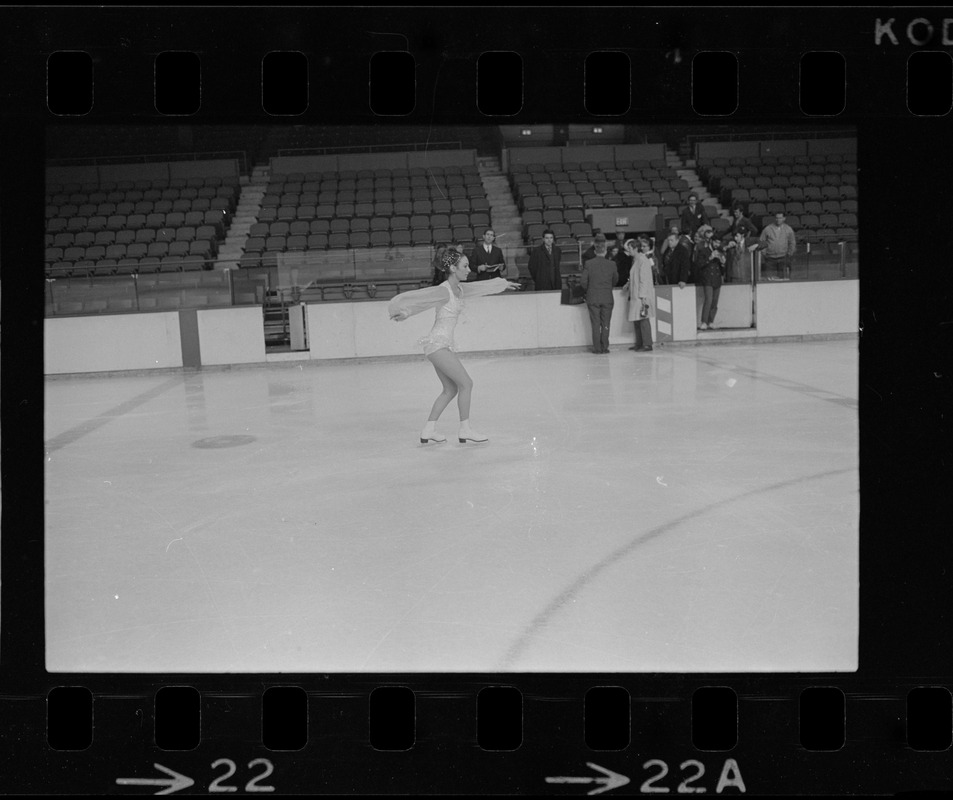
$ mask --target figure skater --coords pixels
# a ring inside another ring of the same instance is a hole
[[[441,262],[447,279],[439,285],[397,294],[389,303],[388,310],[391,319],[399,322],[430,308],[436,308],[435,323],[429,335],[419,340],[425,354],[432,363],[443,386],[443,390],[434,403],[428,420],[420,436],[421,444],[446,442],[446,438],[435,432],[435,423],[453,398],[457,397],[460,418],[459,443],[485,443],[489,438],[470,429],[469,418],[472,380],[454,351],[453,333],[458,318],[464,307],[464,299],[500,293],[508,289],[520,289],[519,283],[500,278],[477,282],[465,283],[470,272],[468,258],[449,248]]]

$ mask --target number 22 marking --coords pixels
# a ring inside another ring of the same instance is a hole
[[[236,786],[224,784],[224,781],[230,778],[236,773],[237,769],[235,762],[229,759],[219,759],[211,765],[214,770],[223,765],[227,767],[227,772],[215,779],[209,787],[209,793],[235,792],[239,790]],[[270,761],[263,759],[254,759],[248,765],[249,770],[259,765],[264,767],[264,771],[250,780],[245,787],[245,792],[275,792],[275,787],[259,785],[259,782],[273,774],[274,768]]]

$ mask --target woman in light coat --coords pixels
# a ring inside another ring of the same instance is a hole
[[[628,320],[635,322],[635,344],[630,350],[647,352],[653,350],[652,327],[651,318],[655,316],[655,291],[653,281],[652,261],[650,257],[652,246],[648,239],[641,238],[637,240],[627,240],[624,245],[625,251],[631,258],[632,264],[629,275],[629,280],[622,292],[628,296]]]

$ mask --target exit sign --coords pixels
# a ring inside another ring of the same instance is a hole
[[[629,221],[628,217],[616,217],[615,224],[617,228],[624,228],[628,227]]]

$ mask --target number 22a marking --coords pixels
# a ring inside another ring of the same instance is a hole
[[[209,787],[209,793],[235,792],[239,789],[235,786],[222,783],[233,776],[237,770],[235,762],[229,759],[219,759],[212,764],[213,769],[223,766],[227,767],[228,771],[214,780]],[[248,782],[245,788],[245,792],[275,792],[274,786],[262,786],[257,784],[273,773],[274,768],[270,761],[263,759],[255,759],[248,763],[249,770],[259,765],[264,766],[264,771]]]

